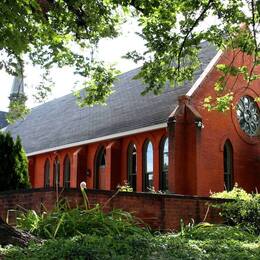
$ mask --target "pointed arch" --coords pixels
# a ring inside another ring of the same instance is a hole
[[[224,145],[223,157],[224,171],[224,185],[226,190],[228,191],[232,190],[233,186],[233,148],[231,143],[230,140],[226,140],[225,144]]]
[[[60,162],[58,158],[59,157],[56,157],[53,164],[53,187],[55,188],[59,188],[60,184]]]
[[[46,188],[50,187],[50,162],[48,158],[45,160],[44,169],[44,187]]]
[[[137,166],[137,154],[136,145],[132,143],[130,143],[128,147],[127,155],[128,175],[128,181],[129,185],[133,188],[133,191],[136,191],[136,184]]]
[[[160,190],[164,191],[168,190],[168,174],[169,160],[168,153],[169,155],[169,150],[168,137],[166,136],[162,138],[160,144]]]
[[[71,171],[70,166],[71,166],[70,162],[70,159],[68,155],[67,154],[64,160],[63,175],[64,188],[68,188],[66,189],[70,188],[70,169]]]
[[[106,165],[106,151],[104,146],[101,146],[98,150],[97,155],[96,153],[95,164],[95,174],[94,185],[95,189],[99,189],[103,187],[103,183],[105,180],[105,175],[104,177]]]
[[[143,148],[143,191],[149,191],[149,189],[153,187],[154,168],[153,165],[153,146],[151,140],[150,141],[149,139],[145,141]]]

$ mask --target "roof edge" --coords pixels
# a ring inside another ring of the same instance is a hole
[[[222,49],[221,51],[220,49],[215,56],[212,59],[207,66],[203,72],[195,82],[193,85],[186,94],[186,96],[191,97],[197,90],[208,74],[212,69],[223,53]]]
[[[29,153],[26,153],[27,157],[32,156],[49,152],[57,151],[58,150],[70,148],[78,146],[83,145],[89,144],[102,141],[108,140],[121,137],[127,136],[144,132],[149,131],[165,128],[167,127],[167,123],[163,123],[155,125],[141,128],[140,128],[128,131],[122,132],[115,134],[108,135],[96,138],[83,141],[79,142],[72,143],[68,144],[41,150]]]

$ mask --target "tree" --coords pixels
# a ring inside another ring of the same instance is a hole
[[[14,245],[22,247],[24,247],[28,246],[29,242],[33,242],[31,241],[38,242],[42,242],[38,239],[37,239],[32,235],[27,232],[23,232],[9,225],[0,217],[0,245],[3,246],[10,245]],[[2,258],[1,254],[0,257]]]
[[[4,133],[0,132],[0,191],[13,190],[30,187],[28,171],[28,163],[27,158],[25,152],[22,147],[20,138],[18,136],[15,142],[9,133]]]
[[[0,130],[0,191],[13,190],[30,187],[28,171],[28,163],[27,158],[25,152],[22,147],[20,138],[18,136],[15,142],[9,133],[2,133]],[[20,231],[10,226],[0,217],[0,245],[3,246],[10,244],[17,245],[22,247],[27,246],[30,241],[41,242],[33,236],[28,233]]]
[[[225,82],[228,75],[236,76],[242,74],[248,83],[260,77],[255,72],[255,67],[259,65],[259,24],[260,0],[127,0],[34,0],[28,1],[18,0],[0,2],[0,34],[1,54],[0,66],[12,74],[23,73],[24,59],[29,58],[34,65],[39,64],[46,72],[55,64],[61,67],[68,65],[73,67],[75,72],[86,79],[83,96],[78,94],[78,98],[82,105],[102,104],[112,91],[112,87],[116,74],[115,68],[95,59],[93,55],[101,38],[113,38],[117,36],[122,22],[130,16],[136,16],[142,29],[140,35],[145,41],[147,50],[143,53],[138,53],[134,50],[127,53],[126,57],[135,61],[143,60],[144,64],[140,72],[136,77],[141,79],[148,85],[143,94],[151,91],[158,95],[163,91],[166,81],[170,82],[171,86],[180,85],[187,80],[191,80],[200,63],[198,56],[201,41],[206,40],[213,44],[219,49],[240,49],[242,53],[253,56],[253,66],[249,68],[245,66],[236,67],[232,64],[218,67],[222,74],[215,87],[221,102],[233,100],[225,88]],[[221,110],[224,108],[208,104],[211,109]],[[210,17],[215,18],[215,22],[207,23]],[[241,29],[242,23],[245,29]]]

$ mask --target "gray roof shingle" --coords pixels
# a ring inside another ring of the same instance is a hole
[[[51,101],[37,107],[33,108],[31,112],[25,119],[7,127],[7,131],[11,132],[13,136],[19,135],[22,139],[23,144],[27,153],[37,152],[42,150],[92,139],[118,133],[167,122],[167,119],[178,103],[178,97],[185,94],[192,86],[194,82],[188,82],[182,87],[171,88],[167,86],[163,94],[156,96],[150,93],[144,96],[139,95],[145,87],[140,81],[132,79],[139,70],[135,69],[119,76],[114,86],[115,92],[108,98],[106,106],[99,106],[79,108],[76,102],[75,97],[71,94],[62,97]],[[195,82],[211,60],[216,54],[216,49],[204,42],[200,57],[202,64],[200,69],[194,75]]]

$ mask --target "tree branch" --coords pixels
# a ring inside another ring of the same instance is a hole
[[[214,0],[209,0],[208,3],[200,14],[198,18],[195,20],[193,24],[188,31],[185,36],[180,47],[180,48],[177,58],[178,62],[177,60],[177,70],[179,74],[180,67],[180,63],[181,55],[183,51],[185,44],[188,38],[191,33],[195,28],[198,24],[204,15],[208,10],[209,9],[211,4],[213,1]]]

